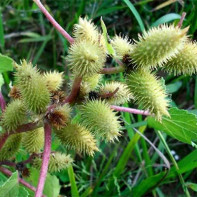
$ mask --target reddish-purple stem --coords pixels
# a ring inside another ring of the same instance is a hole
[[[114,74],[122,72],[126,71],[125,70],[124,66],[118,66],[116,67],[104,68],[99,72],[102,74]]]
[[[73,83],[72,89],[70,94],[66,99],[64,102],[65,103],[73,103],[75,100],[80,90],[80,86],[82,79],[82,77],[76,77]]]
[[[3,113],[6,107],[6,103],[3,96],[1,92],[0,93],[0,106]]]
[[[70,44],[72,44],[74,41],[74,39],[61,27],[49,13],[40,1],[41,0],[32,0],[35,2],[42,12],[51,23],[56,29],[58,31],[67,39]]]
[[[25,181],[23,179],[19,178],[18,181],[23,185],[31,190],[35,192],[36,190],[37,189]],[[13,173],[9,170],[3,167],[0,167],[0,171],[6,175],[9,176],[13,175],[11,174]],[[44,194],[43,197],[45,197]]]
[[[49,124],[49,123],[46,122],[44,125],[45,137],[45,142],[43,155],[42,159],[42,163],[41,168],[40,175],[37,188],[36,191],[35,197],[41,197],[42,195],[42,194],[44,187],[45,181],[47,174],[49,161],[50,157],[51,149],[51,128]]]
[[[115,111],[126,112],[133,114],[137,114],[146,115],[146,116],[151,115],[148,111],[141,110],[130,108],[123,107],[111,105],[111,109],[114,109]]]
[[[39,127],[41,125],[38,125],[38,122],[34,122],[30,123],[24,124],[20,126],[14,131],[10,131],[3,133],[0,137],[0,151],[1,149],[5,143],[8,137],[13,134],[18,133],[29,131],[33,130]]]
[[[186,14],[186,12],[183,12],[180,20],[177,26],[180,28],[182,27],[182,24],[185,18]]]

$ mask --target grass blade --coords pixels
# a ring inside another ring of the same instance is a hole
[[[72,165],[68,167],[68,173],[70,181],[71,187],[71,189],[72,197],[79,197],[79,193],[77,187],[75,179],[75,176]]]

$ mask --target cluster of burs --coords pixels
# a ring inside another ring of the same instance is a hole
[[[74,150],[78,153],[85,153],[92,156],[96,150],[98,152],[97,140],[104,140],[107,142],[114,142],[121,134],[120,117],[111,109],[110,105],[121,105],[130,100],[139,105],[141,109],[148,110],[158,121],[162,121],[162,116],[169,116],[168,110],[169,104],[165,90],[165,85],[152,72],[156,69],[161,69],[174,75],[195,73],[197,66],[197,47],[196,43],[191,41],[187,35],[188,28],[182,29],[173,25],[163,25],[159,27],[153,28],[139,36],[139,40],[131,42],[127,37],[120,36],[116,36],[109,41],[115,52],[112,58],[117,59],[123,63],[126,78],[125,83],[116,81],[106,82],[102,84],[102,76],[101,71],[105,65],[106,59],[109,55],[107,44],[109,45],[103,35],[93,23],[85,18],[80,18],[79,23],[74,26],[73,34],[75,42],[70,47],[66,59],[72,74],[70,88],[77,77],[82,79],[78,96],[74,103],[66,103],[64,94],[61,90],[64,81],[63,74],[55,71],[42,73],[30,63],[22,60],[21,65],[16,65],[16,69],[14,85],[10,92],[11,102],[6,108],[1,119],[1,124],[3,132],[10,131],[15,131],[19,126],[29,122],[38,121],[39,128],[23,133],[17,133],[10,136],[3,147],[0,152],[0,160],[6,160],[14,157],[17,151],[22,149],[30,153],[41,153],[43,149],[44,139],[43,121],[48,121],[53,129],[54,135],[66,148]],[[72,157],[64,153],[56,152],[52,152],[49,164],[49,172],[59,171],[72,163]],[[33,165],[40,167],[42,155],[34,160]],[[48,110],[52,106],[52,110]]]

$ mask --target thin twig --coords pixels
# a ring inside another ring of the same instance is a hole
[[[183,21],[184,21],[186,14],[186,12],[183,12],[180,20],[178,24],[177,23],[177,27],[181,28],[182,26]]]
[[[115,111],[126,112],[133,114],[137,114],[146,115],[144,116],[152,115],[147,111],[141,110],[130,108],[123,107],[112,105],[111,104],[111,109],[114,109]]]
[[[21,178],[18,178],[18,181],[23,185],[31,190],[35,192],[36,190],[36,188],[31,185]],[[6,175],[9,176],[13,175],[11,174],[13,173],[9,170],[3,167],[0,167],[0,171]],[[43,194],[42,197],[45,197]]]
[[[60,26],[50,14],[43,5],[40,1],[41,0],[32,0],[35,2],[42,12],[51,23],[55,28],[55,29],[61,33],[68,41],[70,44],[74,43],[74,39]]]
[[[40,173],[40,175],[37,188],[36,191],[35,197],[41,197],[42,195],[42,194],[44,187],[45,181],[47,174],[49,161],[50,157],[51,149],[51,128],[49,124],[49,123],[46,122],[44,125],[45,137],[45,142],[43,156],[41,168]]]
[[[80,86],[82,79],[82,77],[76,77],[73,83],[72,89],[70,95],[65,99],[64,104],[67,103],[73,103],[75,100],[80,90]]]
[[[6,107],[6,103],[2,94],[0,90],[0,106],[3,113]]]
[[[99,96],[103,99],[112,97],[118,92],[119,88],[120,87],[116,88],[113,92],[109,92]]]
[[[103,68],[100,72],[100,74],[116,74],[122,72],[126,71],[125,70],[125,67],[123,66],[117,66],[117,67]]]

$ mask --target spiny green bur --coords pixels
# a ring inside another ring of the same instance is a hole
[[[70,156],[70,155],[63,154],[58,152],[54,153],[53,152],[50,156],[49,164],[48,169],[49,172],[51,173],[60,171],[67,168],[72,164],[73,160]],[[42,163],[42,160],[40,158],[36,158],[34,161],[34,166],[38,168],[40,168]]]
[[[16,99],[16,100],[13,101],[7,106],[5,111],[3,115],[1,123],[5,131],[14,131],[19,125],[23,124],[26,119],[26,108],[21,100]]]
[[[113,141],[118,138],[119,135],[120,137],[120,127],[121,129],[120,123],[118,120],[119,117],[116,114],[116,113],[111,110],[109,105],[105,102],[100,100],[92,100],[94,101],[90,101],[85,104],[80,108],[81,114],[82,123],[97,136],[98,136],[107,141]]]
[[[15,155],[15,153],[19,150],[22,138],[22,135],[20,134],[14,134],[9,137],[0,151],[0,161],[6,160],[10,158]]]
[[[26,61],[23,61],[21,66],[17,66],[17,71],[15,75],[16,82],[17,86],[20,90],[23,99],[25,103],[28,108],[29,109],[38,114],[45,112],[46,108],[50,101],[50,94],[47,88],[46,83],[46,82],[35,67],[33,67],[31,63],[27,63]]]
[[[128,86],[134,97],[135,102],[139,105],[142,105],[143,109],[147,110],[151,113],[155,115],[155,117],[159,120],[161,120],[163,114],[164,115],[170,116],[167,110],[168,104],[166,97],[165,90],[164,90],[160,81],[156,79],[156,77],[148,71],[140,70],[136,70],[138,71],[133,72],[127,76],[127,82]]]
[[[171,58],[170,59],[163,67],[163,70],[175,75],[180,75],[182,74],[187,75],[191,75],[197,72],[197,46],[196,42],[189,42],[185,44],[182,50],[175,56]]]
[[[36,129],[32,131],[25,132],[23,135],[23,138],[22,143],[23,147],[28,151],[26,152],[33,153],[39,153],[42,148],[43,148],[44,144],[44,128],[42,127],[37,129]]]
[[[66,127],[60,130],[55,130],[56,136],[60,139],[61,143],[65,145],[68,149],[72,149],[77,151],[78,152],[86,153],[87,154],[93,156],[94,152],[97,151],[98,151],[98,149],[96,145],[96,141],[91,133],[84,127],[76,123],[69,123]]]
[[[144,32],[142,36],[139,36],[139,41],[135,41],[136,44],[133,46],[133,50],[131,52],[131,62],[138,68],[153,68],[157,66],[161,66],[171,57],[172,57],[178,53],[181,48],[183,48],[184,43],[187,39],[186,35],[185,35],[188,29],[187,28],[182,30],[179,28],[172,25],[171,26],[163,25],[162,26],[150,29],[148,32]]]

